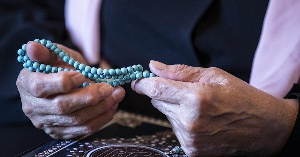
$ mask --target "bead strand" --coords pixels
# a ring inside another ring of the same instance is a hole
[[[96,83],[100,83],[102,82],[107,83],[113,86],[125,85],[125,83],[129,83],[134,80],[151,77],[155,77],[156,75],[146,70],[143,71],[143,67],[139,64],[121,68],[113,69],[104,69],[88,66],[78,61],[71,57],[55,43],[53,43],[49,40],[41,39],[35,39],[34,41],[39,43],[46,47],[50,51],[52,52],[65,62],[75,68],[71,69],[65,68],[52,66],[44,64],[40,64],[39,62],[33,61],[28,57],[26,50],[26,45],[28,44],[23,44],[21,49],[17,51],[18,56],[17,59],[18,62],[23,63],[23,67],[28,69],[32,72],[39,72],[48,74],[51,73],[57,73],[61,71],[75,71],[79,72],[87,78]],[[93,84],[93,83],[84,82],[82,87]]]

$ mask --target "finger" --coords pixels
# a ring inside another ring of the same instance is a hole
[[[33,73],[31,72],[27,69],[23,69],[20,74],[17,80],[17,85],[19,90],[23,90],[25,92],[29,93],[34,96],[39,98],[46,97],[50,95],[69,92],[70,91],[77,88],[85,81],[85,77],[80,73],[74,71],[72,72],[61,72],[54,74]]]
[[[113,92],[113,86],[112,88],[109,84],[103,83],[97,83],[99,84],[95,84],[85,87],[86,88],[81,88],[68,93],[58,95],[54,97],[52,101],[52,105],[49,106],[49,105],[41,107],[40,110],[41,114],[61,114],[59,115],[68,114],[80,109],[84,108],[88,106],[94,105],[104,100],[110,96]],[[46,112],[43,108],[47,109],[47,111]]]
[[[202,75],[202,73],[206,70],[203,68],[197,67],[193,67],[185,65],[178,64],[174,65],[167,65],[160,62],[151,60],[149,66],[151,71],[157,75],[161,77],[173,80],[181,81],[186,82],[198,82],[200,79]]]
[[[112,108],[117,107],[119,102],[123,99],[124,95],[124,90],[120,89],[116,89],[109,97],[102,101],[94,105],[90,105],[84,108],[75,111],[69,114],[63,115],[56,115],[58,114],[52,115],[44,115],[41,117],[35,118],[35,123],[36,121],[35,127],[40,127],[45,124],[47,125],[48,124],[60,126],[69,126],[80,125],[87,121],[88,120],[98,115],[102,114],[106,112]]]
[[[52,52],[47,49],[46,47],[39,43],[32,41],[27,44],[26,49],[28,55],[31,60],[36,61],[40,63],[58,66],[59,65],[63,64],[68,65],[65,63],[58,57]],[[85,64],[87,63],[83,60],[81,55],[77,52],[62,45],[58,44],[57,46],[61,48],[71,57]]]
[[[164,78],[156,77],[151,77],[153,78],[142,79],[137,81],[133,81],[131,85],[132,85],[132,89],[137,92],[137,93],[146,95],[151,98],[161,101],[163,101],[174,104],[178,104],[185,103],[190,98],[190,94],[194,93],[196,89],[195,88],[196,84],[189,82],[185,82],[170,80]]]
[[[56,56],[47,49],[46,47],[39,43],[31,41],[31,42],[28,43],[26,47],[27,54],[31,60],[46,64],[53,64],[57,62],[56,60]]]
[[[116,111],[116,107],[112,107],[110,110],[87,121],[83,124],[78,126],[67,127],[51,126],[53,127],[47,126],[43,130],[53,138],[56,139],[69,139],[77,137],[86,135],[91,134],[97,131],[103,126],[111,120],[112,120],[113,116],[114,115]]]

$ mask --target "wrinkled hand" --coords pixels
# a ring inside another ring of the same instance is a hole
[[[76,88],[84,82],[87,81],[83,75],[77,72],[62,72],[51,74],[46,74],[35,72],[31,72],[27,69],[23,69],[20,73],[16,83],[22,100],[22,108],[27,117],[31,120],[35,127],[42,129],[54,139],[62,138],[67,139],[90,134],[97,131],[101,127],[111,120],[117,108],[118,104],[124,96],[125,92],[123,88],[119,87],[114,88],[107,84],[103,83],[98,83],[82,88]],[[35,42],[30,42],[27,46],[27,51],[28,55],[32,60],[58,67],[71,68],[67,63],[65,63],[43,46]],[[61,45],[58,46],[62,48],[72,57],[82,63],[86,63],[81,55],[75,51]]]
[[[153,106],[165,114],[172,125],[173,130],[179,141],[183,149],[188,156],[222,156],[241,155],[268,156],[280,151],[287,139],[292,129],[298,109],[298,103],[294,100],[287,100],[275,98],[253,87],[239,79],[217,68],[206,68],[192,67],[184,65],[166,65],[155,61],[151,61],[150,66],[151,71],[161,77],[143,79],[132,83],[132,88],[137,92],[151,97]]]

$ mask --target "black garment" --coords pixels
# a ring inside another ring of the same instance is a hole
[[[74,48],[69,40],[64,24],[64,0],[1,0],[0,3],[0,59],[1,73],[0,82],[1,86],[0,95],[0,148],[1,156],[14,156],[51,138],[41,130],[35,128],[30,121],[24,114],[22,110],[19,94],[16,85],[16,80],[19,73],[22,68],[22,64],[18,63],[16,59],[17,55],[17,50],[24,44],[31,40],[38,38],[45,38]]]
[[[169,64],[185,64],[193,66],[214,67],[220,68],[246,81],[249,79],[254,53],[259,40],[263,21],[268,3],[266,0],[237,1],[233,0],[191,0],[187,1],[173,0],[104,0],[102,5],[101,18],[101,55],[116,67],[124,67],[135,64],[141,64],[147,69],[150,60],[157,60]],[[120,107],[129,110],[152,116],[164,117],[150,104],[150,99],[132,92],[129,88],[126,89],[127,95]]]
[[[298,110],[298,114],[295,122],[294,127],[288,141],[287,142],[280,155],[280,156],[287,157],[299,156],[300,152],[299,146],[300,144],[300,115]],[[300,102],[300,84],[294,84],[294,85],[285,98],[290,99],[298,99],[299,104]]]
[[[19,73],[22,68],[22,64],[18,63],[16,59],[17,55],[17,50],[24,44],[31,40],[38,38],[48,39],[53,41],[73,47],[67,35],[64,23],[64,0],[60,0],[56,1],[48,0],[41,1],[37,0],[1,0],[0,3],[0,65],[2,68],[0,80],[1,84],[0,97],[0,124],[9,123],[7,124],[25,122],[29,122],[22,111],[19,95],[16,85],[16,80]]]

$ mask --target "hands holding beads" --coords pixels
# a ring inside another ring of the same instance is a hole
[[[123,88],[119,87],[114,88],[105,83],[99,83],[88,86],[84,88],[78,88],[83,82],[87,81],[82,74],[74,71],[70,72],[63,71],[58,73],[47,74],[35,72],[31,72],[27,69],[22,69],[17,80],[17,85],[22,101],[22,108],[27,117],[31,120],[35,127],[42,129],[53,138],[72,138],[92,133],[96,131],[105,124],[111,120],[117,108],[119,102],[123,99],[125,92]],[[71,69],[70,65],[65,63],[43,46],[35,42],[32,42],[27,45],[27,52],[29,57],[33,60],[46,64],[63,67]],[[82,63],[86,63],[81,55],[75,51],[61,45],[60,45],[70,56]]]
[[[236,155],[241,156],[250,154],[256,156],[269,156],[281,150],[291,131],[294,124],[298,109],[298,105],[296,101],[292,100],[278,99],[253,87],[239,79],[217,68],[208,68],[192,67],[184,65],[166,65],[155,61],[151,61],[150,66],[151,71],[160,77],[149,78],[136,81],[132,83],[132,88],[137,92],[151,97],[153,106],[155,107],[167,116],[180,143],[182,148],[188,156],[227,156]]]

